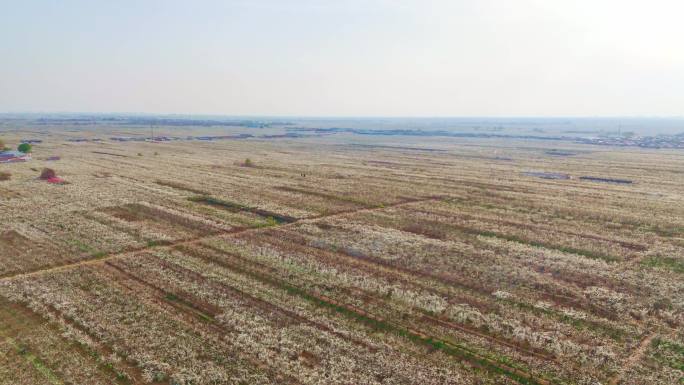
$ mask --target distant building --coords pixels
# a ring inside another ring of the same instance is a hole
[[[20,162],[27,161],[31,159],[31,153],[24,153],[17,151],[7,151],[5,152],[0,152],[0,163],[7,163]]]

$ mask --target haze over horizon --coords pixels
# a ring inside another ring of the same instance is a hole
[[[78,0],[51,2],[30,0],[20,3],[6,2],[0,15],[0,73],[0,112],[86,112],[266,116],[436,117],[483,116],[682,116],[684,95],[684,51],[678,49],[684,26],[679,20],[684,4],[673,0],[639,1],[583,1],[501,0],[426,1],[352,0],[343,2],[306,0],[280,1],[202,1],[191,4],[178,1],[97,3]]]

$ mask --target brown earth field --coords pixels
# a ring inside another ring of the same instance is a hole
[[[414,138],[341,135],[302,137],[264,137],[119,143],[105,138],[122,133],[96,132],[105,140],[93,142],[66,141],[74,134],[63,128],[43,128],[29,135],[44,141],[35,146],[32,161],[0,165],[11,177],[0,182],[0,385],[49,384],[341,384],[568,384],[597,385],[684,384],[684,150],[597,147],[549,140],[466,138]],[[66,183],[54,185],[38,178],[43,168],[52,168]],[[27,135],[15,130],[0,135],[9,146]],[[568,178],[545,179],[546,173]]]

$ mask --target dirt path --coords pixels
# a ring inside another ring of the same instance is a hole
[[[173,242],[160,245],[148,246],[125,251],[107,254],[94,258],[56,266],[42,268],[31,271],[8,275],[0,277],[0,282],[42,275],[43,274],[64,271],[84,266],[98,265],[110,260],[143,252],[149,252],[157,250],[168,250],[180,246],[192,245],[217,236],[250,232],[257,232],[274,227],[260,227],[261,228],[237,228],[224,231],[214,232],[208,235],[204,235],[196,237],[183,239]],[[381,211],[390,208],[405,205],[439,200],[443,197],[430,197],[424,198],[410,199],[378,207],[366,208],[345,211],[332,214],[299,219],[291,223],[282,224],[275,227],[290,227],[301,223],[312,222],[323,219],[329,219],[347,216],[366,212]]]
[[[657,333],[651,331],[640,343],[637,348],[633,351],[631,355],[626,358],[623,363],[621,369],[608,383],[608,385],[618,385],[621,381],[623,376],[635,365],[641,360],[650,344],[652,340],[656,337]]]

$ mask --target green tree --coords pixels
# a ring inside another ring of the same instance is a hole
[[[24,153],[28,153],[32,151],[32,147],[31,144],[25,143],[23,143],[19,145],[17,149],[21,152]]]

